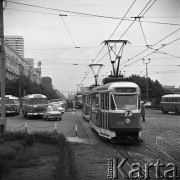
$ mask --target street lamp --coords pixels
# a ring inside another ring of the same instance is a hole
[[[143,57],[143,63],[146,64],[146,100],[147,102],[149,98],[148,95],[148,69],[147,65],[149,64],[151,59],[149,57],[146,61]]]

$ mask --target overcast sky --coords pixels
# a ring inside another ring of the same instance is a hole
[[[49,76],[52,78],[53,86],[67,95],[67,91],[77,91],[77,85],[82,83],[84,87],[94,83],[94,77],[88,66],[91,62],[104,64],[104,66],[100,71],[99,79],[101,79],[112,70],[109,57],[107,53],[107,47],[101,44],[104,40],[111,39],[116,40],[121,39],[130,41],[131,44],[125,45],[122,57],[120,70],[127,76],[134,74],[145,76],[146,71],[145,66],[142,61],[143,58],[151,60],[148,66],[148,72],[150,79],[157,80],[163,85],[171,85],[180,86],[180,61],[180,0],[125,0],[31,0],[14,0],[15,4],[8,1],[4,13],[5,35],[19,35],[24,37],[25,53],[25,58],[34,58],[36,67],[38,61],[42,61],[42,76]],[[132,23],[136,16],[144,16]],[[148,49],[146,45],[155,45]],[[90,14],[94,16],[82,15],[84,14]],[[124,20],[121,19],[127,14]],[[59,14],[68,16],[59,16]],[[157,52],[152,53],[155,49]],[[97,17],[93,15],[102,16]]]

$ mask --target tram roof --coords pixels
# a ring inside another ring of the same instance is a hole
[[[115,88],[122,87],[134,88],[138,88],[140,87],[136,84],[132,82],[127,82],[121,81],[123,82],[117,82],[109,83],[102,85],[96,87],[91,90],[94,91],[102,91],[100,90],[104,91],[102,90],[106,91],[105,90],[109,91]]]

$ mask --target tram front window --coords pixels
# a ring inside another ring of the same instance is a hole
[[[114,101],[115,99],[116,106],[118,110],[127,109],[133,110],[137,109],[137,95],[123,95],[115,94],[114,97]]]

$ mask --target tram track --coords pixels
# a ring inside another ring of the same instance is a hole
[[[172,163],[176,164],[176,165],[180,170],[180,162],[175,160],[175,158],[174,158],[167,152],[171,146],[166,146],[166,149],[165,150],[160,147],[159,142],[160,141],[166,142],[177,145],[179,146],[180,144],[174,141],[166,139],[168,138],[163,136],[165,136],[165,134],[170,134],[168,133],[174,134],[180,136],[180,134],[179,134],[175,132],[173,131],[175,130],[170,130],[172,131],[163,131],[160,135],[150,134],[154,136],[155,140],[154,145],[155,143],[155,149],[156,147],[159,152],[158,152],[148,145],[144,143],[141,144],[143,147],[155,155],[162,158],[163,160],[170,161]],[[148,129],[143,132],[147,132],[152,130],[154,129]],[[162,129],[158,129],[162,131]],[[157,131],[157,128],[156,129]]]
[[[176,160],[165,150],[161,147],[160,146],[161,144],[160,140],[169,142],[179,146],[180,144],[175,141],[171,141],[170,137],[171,138],[173,139],[173,135],[177,136],[177,138],[179,138],[180,134],[178,134],[176,129],[172,130],[167,130],[167,128],[165,127],[160,128],[154,127],[156,128],[151,128],[142,130],[142,137],[145,137],[144,141],[150,142],[154,142],[150,144],[150,145],[143,142],[141,143],[137,146],[129,146],[121,144],[113,144],[109,142],[109,140],[105,142],[105,141],[102,142],[101,138],[101,143],[104,143],[115,152],[117,156],[121,159],[127,159],[126,164],[130,169],[133,163],[139,162],[142,167],[144,167],[144,164],[149,163],[146,158],[150,158],[152,160],[157,158],[164,161],[164,163],[168,162],[169,163],[174,163],[177,167],[179,171],[180,169],[180,162]],[[89,135],[90,136],[94,139],[95,138],[93,133],[87,124],[86,125],[82,125],[89,129],[87,130]],[[155,171],[151,169],[149,173],[150,179],[154,177],[155,177]],[[135,151],[139,153],[143,152],[141,155],[142,158],[136,158],[136,153],[134,156]],[[145,176],[145,169],[142,168],[141,171],[142,175]],[[82,124],[84,124],[82,119],[77,113],[78,118],[81,119]],[[148,155],[144,158],[143,159],[143,154]],[[99,140],[100,142],[99,138],[97,138],[97,142]],[[168,134],[172,134],[172,138],[170,135]],[[169,135],[168,138],[165,136]],[[129,147],[131,148],[129,150],[128,146]],[[171,148],[169,147],[167,146],[167,148]]]

